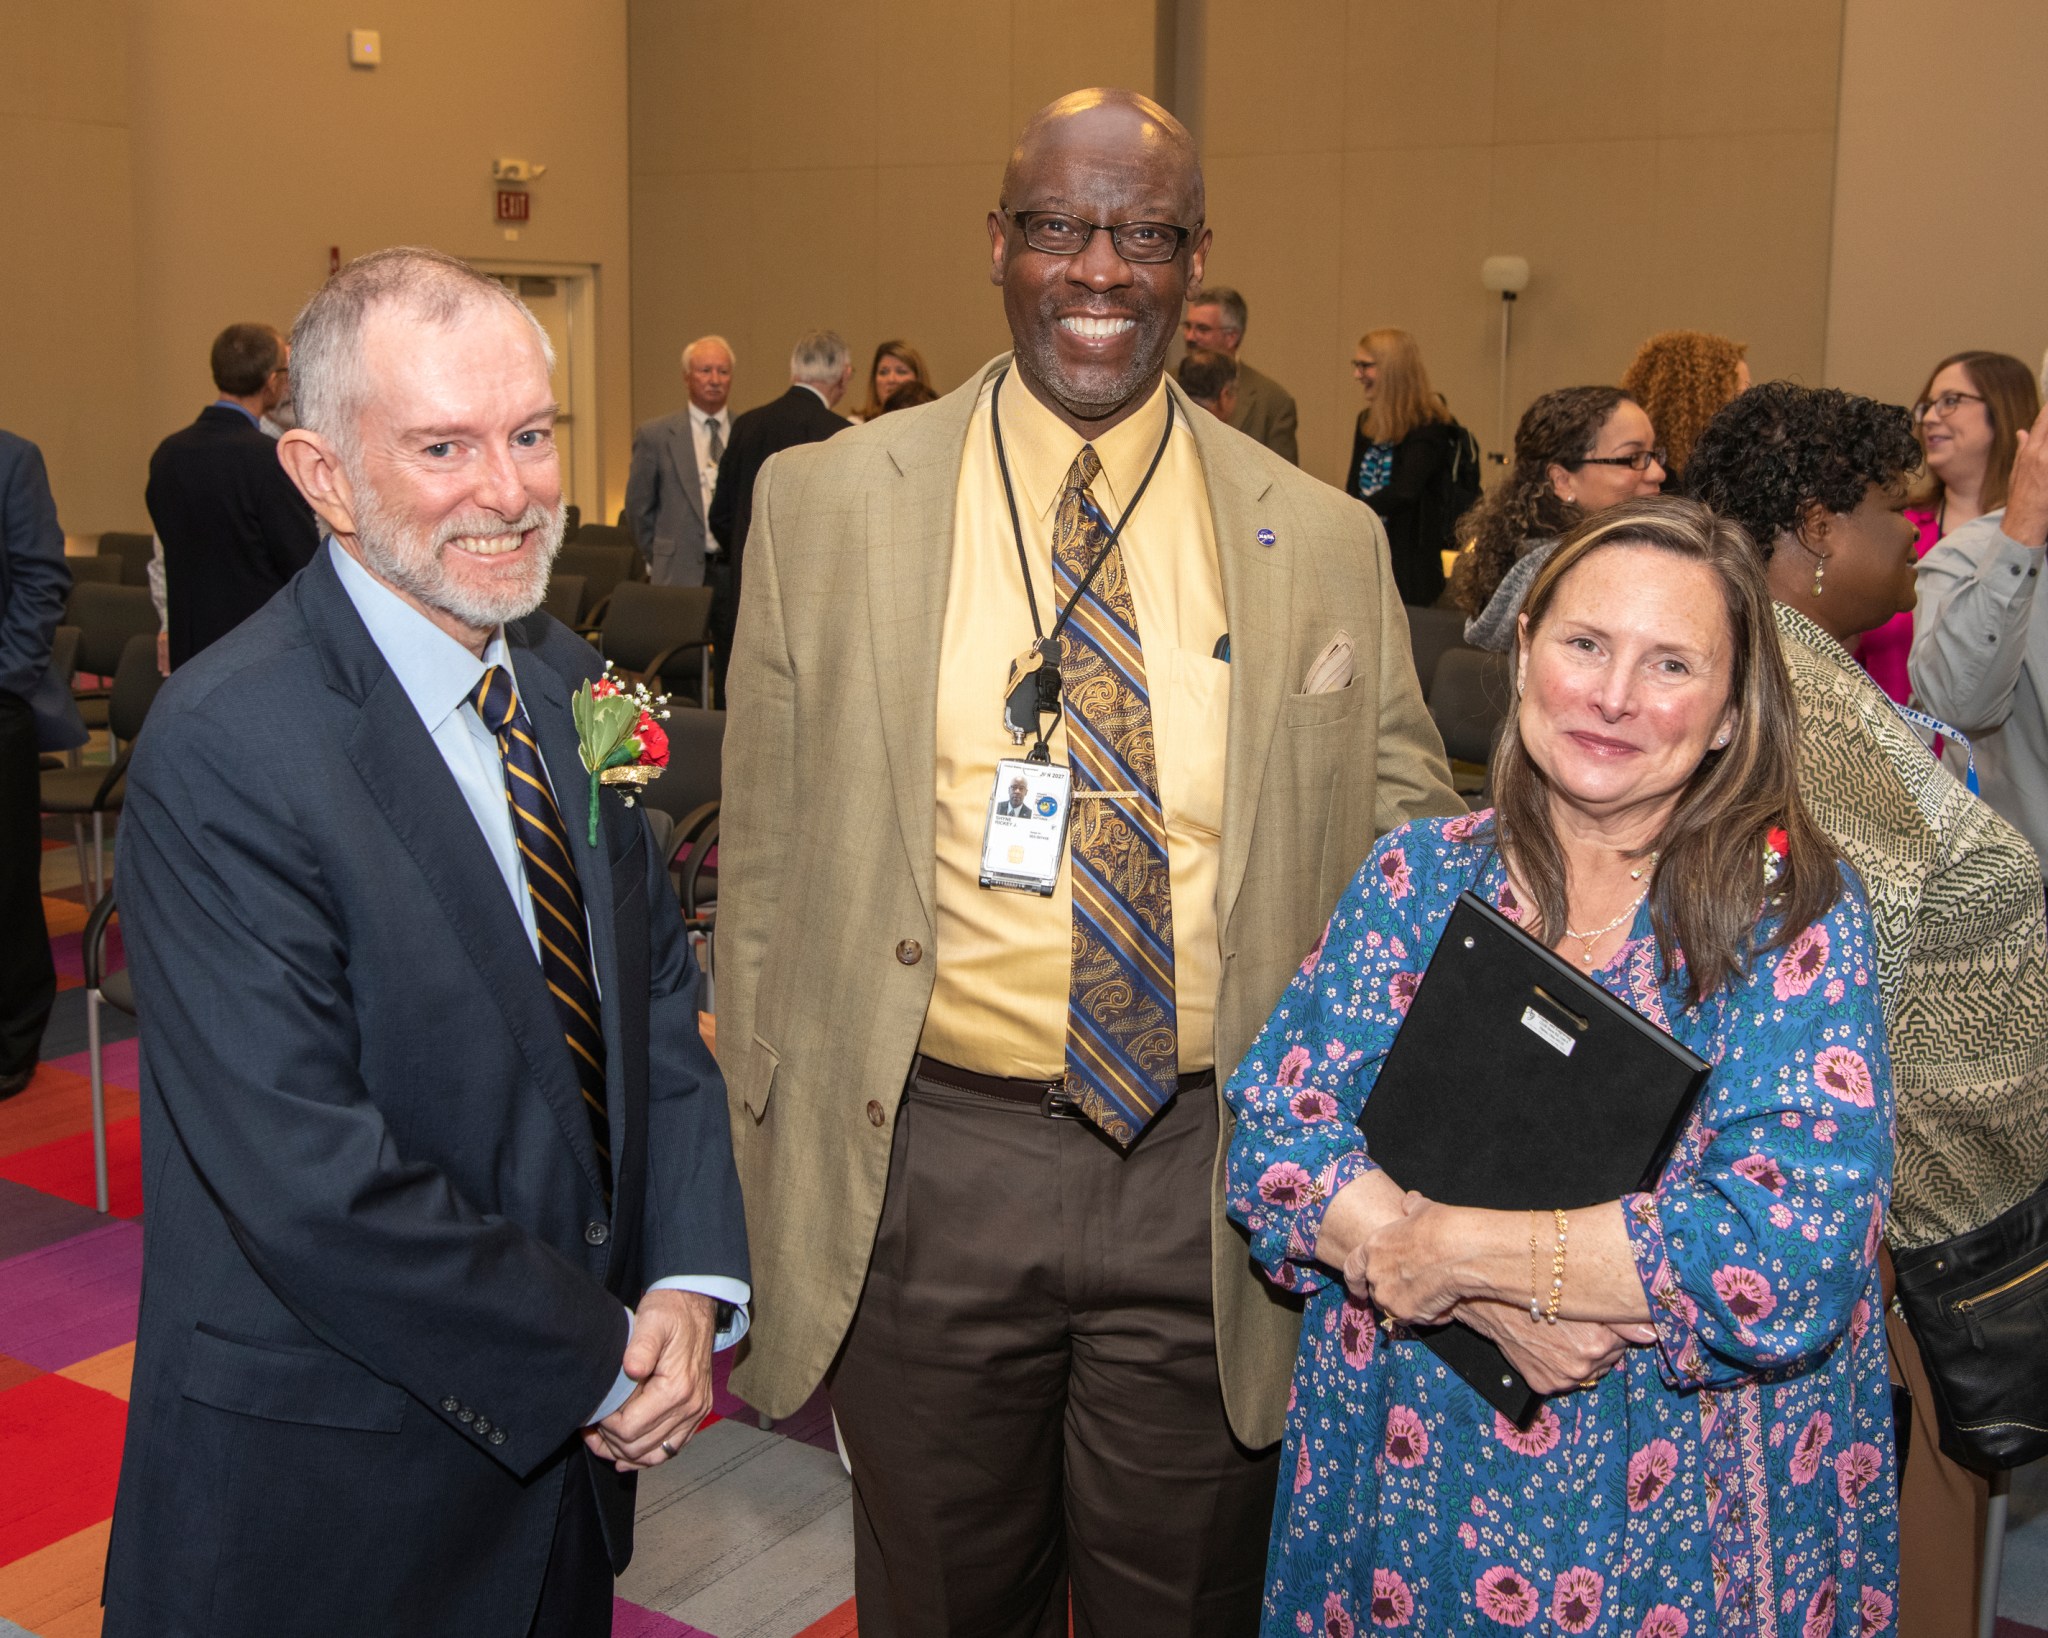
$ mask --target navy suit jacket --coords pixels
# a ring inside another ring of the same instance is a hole
[[[30,703],[42,750],[63,750],[83,743],[87,737],[66,678],[58,677],[51,666],[52,638],[64,615],[72,580],[43,458],[36,444],[0,430],[0,690]]]
[[[584,1452],[576,1432],[613,1383],[644,1281],[674,1272],[749,1277],[720,1073],[697,1034],[698,973],[644,818],[608,793],[592,849],[569,694],[602,664],[587,644],[543,614],[506,629],[522,697],[569,819],[602,999],[617,1194],[609,1213],[570,1055],[513,900],[445,763],[323,553],[269,605],[168,680],[131,768],[116,871],[142,1034],[146,1257],[132,1399],[106,1582],[107,1638],[438,1633],[525,1638],[566,1482],[595,1485],[617,1569],[631,1553],[632,1484]]]
[[[784,395],[735,418],[719,470],[709,518],[710,531],[726,551],[735,573],[740,569],[750,528],[756,478],[769,458],[784,449],[827,439],[852,424],[827,407],[818,392],[794,382]]]

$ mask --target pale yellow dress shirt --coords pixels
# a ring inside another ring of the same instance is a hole
[[[941,642],[937,719],[936,975],[919,1050],[941,1061],[994,1076],[1052,1079],[1065,1071],[1072,910],[1070,866],[1050,897],[980,888],[980,858],[998,760],[1025,755],[1003,727],[1001,712],[1010,661],[1024,652],[1035,635],[992,436],[992,385],[984,389],[968,430],[956,498],[952,560]],[[1231,668],[1212,654],[1227,630],[1218,558],[1201,460],[1192,435],[1176,413],[1173,433],[1142,503],[1119,539],[1140,635],[1167,833],[1180,1068],[1185,1073],[1211,1067],[1221,962],[1215,910]],[[1084,440],[1035,399],[1013,369],[1004,381],[1000,401],[1003,436],[1043,629],[1057,618],[1051,545],[1057,500]],[[1094,444],[1103,469],[1091,492],[1110,520],[1120,519],[1160,444],[1169,403],[1163,382],[1144,406]],[[1066,763],[1064,725],[1050,736],[1052,760]]]

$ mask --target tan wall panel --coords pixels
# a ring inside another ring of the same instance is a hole
[[[1493,142],[1495,125],[1499,0],[1434,0],[1423,6],[1411,0],[1351,0],[1345,54],[1345,145],[1351,149],[1424,147]]]
[[[1264,5],[1216,7],[1211,17],[1207,44],[1210,76],[1201,137],[1210,162],[1234,155],[1330,153],[1342,147],[1346,105],[1346,0],[1268,0]]]

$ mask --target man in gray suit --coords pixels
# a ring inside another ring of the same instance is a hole
[[[705,582],[706,554],[718,550],[706,523],[716,482],[717,470],[732,430],[728,403],[734,372],[734,353],[724,338],[712,334],[689,343],[681,357],[690,402],[686,409],[643,425],[635,432],[625,506],[637,544],[649,562],[651,582],[658,585],[698,585]]]
[[[1224,353],[1237,363],[1235,407],[1224,417],[1229,424],[1298,467],[1297,412],[1293,397],[1281,384],[1244,362],[1238,354],[1248,321],[1247,305],[1238,290],[1222,286],[1208,286],[1190,299],[1182,329],[1186,347]]]

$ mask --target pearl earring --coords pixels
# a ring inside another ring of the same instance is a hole
[[[1718,750],[1726,747],[1729,742],[1730,735],[1724,730],[1713,742],[1713,748]]]

